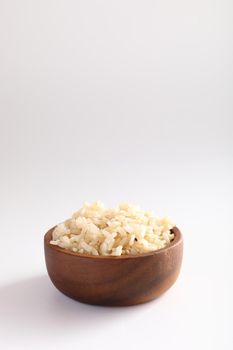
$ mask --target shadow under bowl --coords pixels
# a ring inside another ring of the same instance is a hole
[[[116,257],[110,256],[95,256],[83,254],[78,254],[50,244],[54,227],[47,232],[44,237],[44,245],[46,265],[49,276],[52,282],[57,289],[66,295],[81,302],[90,304],[112,306],[125,306],[139,304],[152,300],[158,297],[172,286],[178,277],[181,267],[183,251],[183,241],[181,232],[176,227],[172,229],[175,237],[171,243],[164,248],[144,254],[136,255],[125,255]]]

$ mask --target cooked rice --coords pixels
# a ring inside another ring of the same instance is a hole
[[[111,209],[106,209],[100,201],[92,204],[84,203],[83,207],[78,211],[74,213],[72,217],[64,222],[57,225],[52,234],[52,239],[50,243],[79,254],[104,255],[118,256],[122,255],[139,254],[149,252],[163,248],[169,244],[173,240],[174,234],[170,232],[174,225],[168,218],[155,218],[151,212],[147,211],[142,211],[137,207],[127,203],[121,204],[115,208]]]

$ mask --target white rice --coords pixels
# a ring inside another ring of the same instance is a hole
[[[56,245],[60,247],[74,252],[78,254],[105,255],[117,256],[133,254],[140,254],[153,251],[164,247],[170,243],[174,236],[171,230],[175,225],[167,218],[155,218],[151,212],[141,210],[137,207],[127,203],[121,204],[115,208],[111,209],[106,209],[100,201],[92,204],[85,203],[81,209],[73,214],[71,218],[60,224],[53,230],[51,244]]]

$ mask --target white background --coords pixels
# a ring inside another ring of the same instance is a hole
[[[143,1],[119,0],[33,1],[0,0],[0,212],[1,220],[0,245],[0,347],[5,350],[18,349],[108,349],[153,347],[157,349],[232,349],[232,274],[233,140],[233,0],[173,0]],[[111,207],[122,201],[129,201],[151,210],[157,215],[168,215],[183,232],[185,241],[184,261],[181,274],[177,282],[165,295],[153,302],[139,306],[124,308],[106,308],[84,305],[65,297],[54,288],[47,277],[43,253],[43,235],[52,226],[68,217],[81,206],[84,200],[93,201],[98,199]]]

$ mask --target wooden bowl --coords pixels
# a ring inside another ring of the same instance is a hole
[[[183,241],[181,233],[177,227],[172,229],[175,236],[174,240],[166,247],[159,250],[148,253],[137,255],[128,255],[116,257],[108,256],[95,256],[75,253],[50,244],[53,228],[44,235],[44,244],[46,265],[49,276],[56,288],[66,295],[81,302],[90,304],[114,306],[123,306],[139,304],[149,301],[159,296],[172,286],[178,277],[182,261],[183,245]]]

